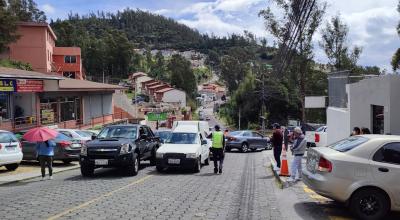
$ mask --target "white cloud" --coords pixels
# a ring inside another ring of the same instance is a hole
[[[48,4],[45,4],[41,6],[41,10],[42,10],[47,14],[53,14],[55,13],[55,9],[52,5]]]
[[[219,1],[215,2],[215,8],[216,10],[227,11],[243,11],[244,9],[248,9],[257,4],[263,1],[264,0],[217,0]]]
[[[165,15],[171,12],[171,10],[167,9],[160,9],[152,12],[154,12],[154,13],[162,15]]]

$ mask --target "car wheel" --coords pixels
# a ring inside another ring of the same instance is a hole
[[[241,152],[245,153],[249,151],[249,147],[247,143],[245,141],[242,145],[241,150]]]
[[[94,172],[94,167],[86,165],[81,165],[81,172],[82,176],[87,177],[89,177],[93,176]]]
[[[271,150],[272,148],[272,147],[271,143],[268,143],[265,148],[265,150]]]
[[[128,170],[127,171],[129,176],[134,176],[138,174],[139,170],[140,162],[140,158],[137,153],[134,153],[133,156],[132,160],[132,164],[128,166]]]
[[[385,217],[388,213],[390,209],[390,203],[389,199],[385,193],[380,190],[376,189],[364,189],[356,192],[351,198],[350,204],[350,208],[353,213],[357,218],[362,219],[370,220],[381,219]]]
[[[160,166],[156,166],[156,170],[159,172],[163,172],[164,171],[164,167]]]
[[[9,165],[5,165],[6,169],[10,171],[12,171],[16,170],[19,166],[19,164],[7,164]]]
[[[150,166],[155,166],[156,164],[156,150],[158,149],[155,149],[152,153],[152,155],[150,159]]]
[[[200,172],[201,168],[201,158],[198,158],[195,165],[194,170],[195,174],[196,173]]]
[[[65,159],[61,161],[65,164],[69,164],[73,161],[70,159]]]
[[[208,166],[209,164],[209,158],[207,158],[204,163],[204,164]]]

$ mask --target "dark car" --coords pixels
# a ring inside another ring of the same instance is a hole
[[[113,125],[103,129],[95,139],[84,144],[80,156],[81,172],[83,176],[91,176],[96,168],[105,167],[114,167],[123,168],[130,175],[136,175],[138,172],[141,159],[142,160],[150,160],[150,165],[155,165],[156,159],[156,152],[160,144],[159,138],[155,137],[149,126],[139,125]]]
[[[60,160],[64,162],[65,163],[69,163],[74,160],[78,160],[81,149],[81,143],[79,140],[75,140],[61,133],[60,132],[54,140],[56,144],[56,148],[54,150],[54,160]],[[23,156],[23,160],[37,160],[37,158],[36,143],[25,141],[27,140],[21,139],[22,148]]]
[[[227,135],[226,140],[226,145],[225,149],[226,151],[230,151],[232,149],[237,149],[241,151],[242,152],[247,152],[250,150],[255,151],[258,149],[272,149],[269,138],[264,136],[257,132],[253,131],[249,131],[245,130],[247,131],[237,131],[231,132]]]

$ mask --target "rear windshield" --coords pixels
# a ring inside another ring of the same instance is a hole
[[[325,127],[326,126],[321,126],[323,127],[320,127],[315,131],[318,132],[324,131]]]
[[[228,133],[233,136],[238,136],[242,133],[244,132],[241,131],[236,131]]]
[[[90,137],[92,136],[88,133],[83,131],[75,131],[76,133],[82,137]]]
[[[14,136],[15,135],[9,132],[1,132],[0,135],[0,143],[1,143],[17,142],[18,141],[16,137]]]
[[[362,144],[368,141],[368,138],[359,136],[353,136],[348,138],[347,138],[337,142],[329,146],[328,147],[338,151],[341,152],[346,152],[353,149]]]
[[[55,140],[56,142],[61,141],[69,141],[73,139],[61,133],[60,133],[56,136]]]

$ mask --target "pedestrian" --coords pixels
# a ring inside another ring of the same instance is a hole
[[[276,169],[279,170],[281,166],[280,156],[281,156],[283,140],[283,135],[281,130],[281,126],[277,123],[274,123],[273,126],[273,134],[271,138],[271,142],[273,147],[274,158],[277,166]]]
[[[294,158],[291,164],[290,176],[289,181],[301,180],[302,164],[302,159],[305,153],[307,145],[307,142],[303,133],[300,127],[296,127],[293,132],[294,140],[291,150],[294,156]]]
[[[288,150],[289,140],[290,136],[289,138],[289,133],[290,133],[288,129],[285,127],[282,128],[283,132],[283,140],[285,149],[283,150],[287,151]]]
[[[224,133],[220,130],[220,126],[219,125],[215,125],[215,131],[207,137],[212,139],[212,146],[210,149],[213,155],[214,165],[214,172],[215,174],[219,173],[222,174],[224,156],[225,138]],[[219,161],[219,165],[218,167],[218,163]]]
[[[359,127],[354,127],[352,132],[351,136],[360,135],[361,133],[361,131]]]
[[[37,143],[36,146],[37,153],[41,168],[42,180],[44,180],[45,176],[45,170],[46,166],[48,167],[49,177],[50,181],[53,178],[52,175],[53,174],[52,163],[54,155],[54,148],[56,147],[56,143],[55,142],[51,140],[47,140],[47,141]]]
[[[367,134],[371,134],[370,130],[368,128],[364,127],[362,127],[361,130],[361,134],[366,135]]]

